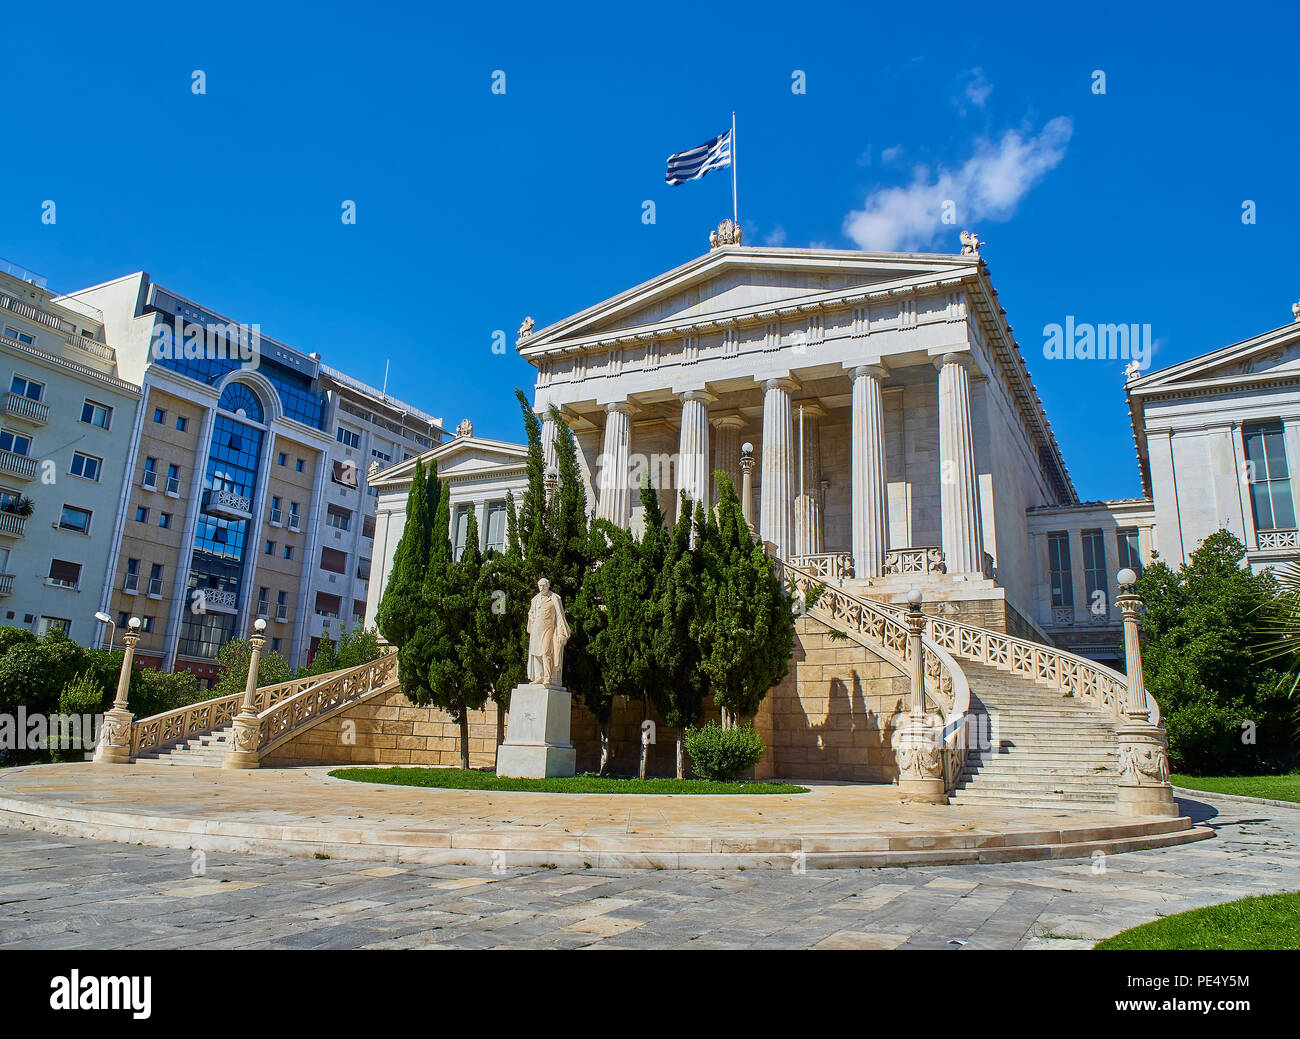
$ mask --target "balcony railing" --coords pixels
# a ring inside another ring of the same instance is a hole
[[[180,489],[180,482],[178,477],[172,476],[168,476],[166,483],[166,495],[173,497],[179,497]]]
[[[97,360],[115,363],[116,357],[114,348],[84,336],[78,335],[72,335],[65,340],[68,346]]]
[[[157,486],[158,473],[154,470],[145,469],[142,474],[141,484],[145,489],[156,490]]]
[[[1295,530],[1273,530],[1259,531],[1257,535],[1258,548],[1262,551],[1295,549],[1300,547],[1300,533]]]
[[[257,605],[256,617],[264,618],[269,617],[269,601],[264,599],[259,599]]]
[[[199,612],[212,612],[233,614],[238,611],[237,597],[233,591],[208,588],[194,589],[191,595],[192,601],[191,608]]]
[[[0,309],[9,310],[25,318],[58,330],[68,335],[76,333],[76,327],[70,322],[41,310],[30,304],[0,292]]]
[[[12,594],[13,587],[15,578],[14,574],[5,573],[0,575],[0,597],[6,597]]]
[[[282,526],[282,510],[273,508],[270,511],[269,521],[271,525],[279,527]]]
[[[36,474],[36,459],[10,451],[0,450],[0,472],[21,479],[33,479]]]
[[[204,492],[202,503],[203,511],[229,519],[251,519],[251,499],[230,490],[215,489]]]
[[[152,598],[161,598],[163,590],[163,582],[161,578],[151,578],[148,587],[148,596]]]
[[[45,425],[48,421],[50,408],[47,404],[9,391],[4,397],[2,410],[5,415],[36,425]]]
[[[19,538],[23,536],[27,517],[11,513],[0,511],[0,536]]]
[[[287,529],[292,532],[300,532],[300,518],[298,514],[294,513],[290,513],[288,520]]]
[[[818,578],[839,583],[854,576],[853,559],[849,553],[823,553],[791,556],[791,564],[807,570]],[[369,581],[369,568],[364,575],[358,570],[357,577]]]
[[[139,574],[127,573],[124,577],[122,589],[124,593],[131,594],[138,594],[139,578]]]

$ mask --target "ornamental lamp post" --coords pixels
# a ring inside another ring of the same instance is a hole
[[[1123,816],[1176,816],[1180,813],[1169,780],[1167,741],[1163,727],[1153,721],[1144,679],[1138,616],[1143,604],[1135,589],[1138,574],[1131,568],[1124,568],[1115,575],[1120,591],[1115,601],[1123,613],[1126,679],[1123,718],[1117,732],[1121,776],[1117,788],[1117,812]]]
[[[922,609],[923,595],[920,589],[912,587],[907,594],[908,611],[905,618],[908,634],[908,660],[910,684],[910,711],[902,717],[895,733],[894,744],[901,800],[935,804],[946,804],[948,800],[944,778],[942,746],[938,742],[938,733],[928,722],[924,710],[924,683],[925,675],[923,633],[926,621]]]
[[[254,631],[249,638],[251,649],[248,672],[241,709],[233,721],[231,744],[221,767],[228,769],[257,768],[259,764],[260,725],[256,704],[257,683],[261,652],[265,639],[266,619],[259,617],[254,621]]]
[[[131,617],[123,637],[125,649],[113,706],[105,715],[101,732],[92,760],[96,763],[126,764],[131,760],[133,716],[128,709],[129,688],[133,662],[134,648],[140,636],[141,620],[137,617]]]

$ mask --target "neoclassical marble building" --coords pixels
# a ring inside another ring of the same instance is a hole
[[[742,445],[753,445],[755,526],[780,557],[806,559],[860,590],[895,599],[920,582],[930,601],[998,628],[1027,634],[1035,631],[1027,514],[1031,508],[1074,504],[1077,496],[986,267],[977,255],[928,255],[724,246],[546,328],[522,328],[517,348],[538,370],[535,400],[547,440],[554,433],[547,412],[555,404],[574,430],[600,516],[635,527],[640,517],[637,487],[649,473],[671,517],[680,491],[706,503],[717,493],[709,474],[721,469],[742,486]]]

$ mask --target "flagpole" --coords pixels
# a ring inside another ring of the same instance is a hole
[[[736,165],[737,157],[735,111],[732,115],[732,123],[730,140],[732,185],[733,203],[733,222],[738,228],[738,212],[736,178]]]

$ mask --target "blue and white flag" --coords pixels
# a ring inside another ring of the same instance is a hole
[[[683,152],[672,155],[668,158],[666,181],[671,185],[677,185],[689,180],[700,178],[712,170],[730,167],[732,158],[732,135],[730,130],[701,145]]]

